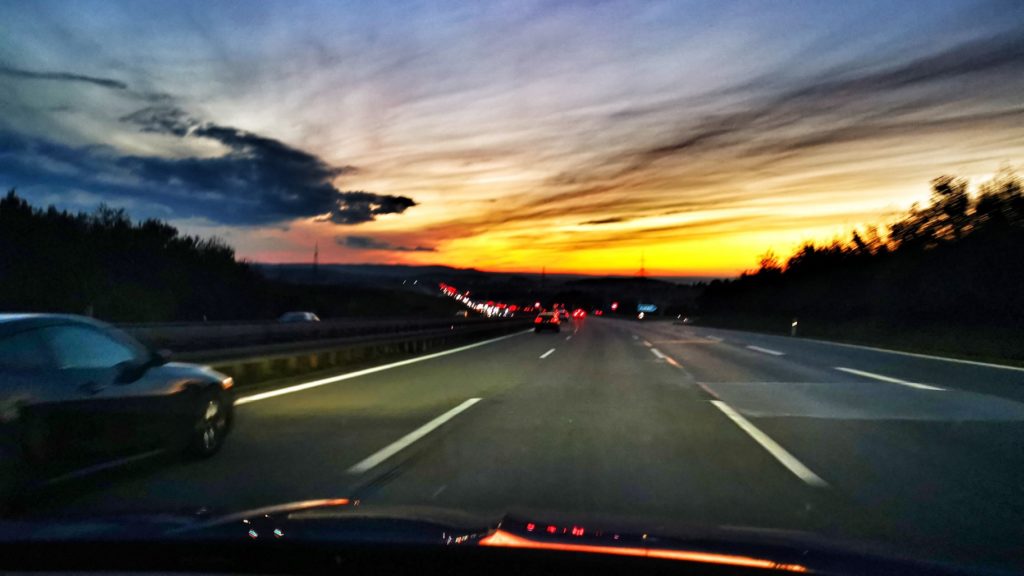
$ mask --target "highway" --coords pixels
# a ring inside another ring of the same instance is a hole
[[[663,523],[790,530],[882,544],[914,556],[1024,567],[1024,371],[789,338],[656,322],[587,318],[556,334],[518,333],[440,353],[377,366],[328,382],[324,374],[261,390],[238,390],[237,423],[222,452],[205,462],[161,462],[58,491],[28,514],[32,516],[182,509],[199,505],[227,511],[314,498],[349,497],[380,505],[429,505],[496,515],[507,513],[640,519],[654,531]]]

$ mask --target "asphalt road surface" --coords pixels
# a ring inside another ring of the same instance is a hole
[[[882,543],[913,556],[1024,567],[1024,371],[789,338],[671,324],[587,318],[557,335],[521,333],[312,386],[240,392],[236,426],[221,454],[200,463],[165,462],[94,481],[41,502],[29,515],[169,510],[200,505],[230,511],[313,498],[352,497],[382,505],[429,505],[499,515],[508,512],[641,518],[655,530],[660,522],[797,530],[843,539]]]

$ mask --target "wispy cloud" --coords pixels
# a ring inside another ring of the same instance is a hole
[[[610,217],[608,218],[603,218],[585,221],[580,223],[580,225],[600,225],[618,223],[624,222],[629,219],[625,217]]]
[[[0,65],[0,75],[18,80],[33,81],[46,81],[96,86],[117,92],[133,99],[150,102],[168,102],[173,100],[172,96],[164,92],[142,91],[134,89],[127,83],[117,79],[76,73],[64,71],[48,71],[32,70]]]
[[[567,212],[600,216],[579,223],[592,226],[619,223],[672,212],[740,206],[759,201],[771,190],[761,186],[748,187],[748,178],[770,174],[798,161],[803,172],[814,160],[845,156],[850,163],[864,154],[856,147],[895,138],[923,143],[938,135],[989,130],[995,135],[1024,120],[1024,106],[1017,96],[1024,87],[1024,28],[995,37],[968,41],[904,62],[867,70],[853,62],[806,79],[783,90],[746,86],[746,97],[725,109],[694,117],[685,100],[672,100],[643,110],[643,115],[654,114],[663,126],[682,128],[647,132],[650,143],[621,149],[570,167],[548,180],[542,192],[523,199],[520,209],[496,213],[480,221],[501,224]],[[770,229],[767,218],[747,224]],[[679,226],[677,237],[691,237],[685,226]],[[632,117],[615,115],[614,123],[630,122]],[[593,231],[595,241],[615,241]],[[639,228],[630,233],[642,236],[652,231]],[[965,88],[984,85],[984,91]]]
[[[15,78],[33,80],[45,80],[84,83],[111,89],[127,91],[129,89],[128,85],[123,82],[114,79],[84,75],[66,72],[52,72],[25,70],[4,66],[0,66],[0,76],[5,76]]]
[[[1010,98],[1021,86],[1024,75],[1024,31],[1023,27],[997,37],[970,41],[903,63],[872,71],[836,70],[776,95],[767,95],[745,102],[736,110],[705,116],[665,141],[603,162],[621,167],[611,178],[617,180],[629,174],[647,169],[657,162],[699,153],[728,152],[735,156],[756,152],[759,156],[784,154],[793,150],[823,147],[856,139],[870,139],[877,135],[877,130],[899,129],[908,137],[942,123],[954,123],[965,113],[950,110],[949,105],[960,104],[969,116],[971,105],[985,104],[988,113],[1017,118],[1023,112],[1018,100]],[[982,99],[974,91],[961,89],[965,85],[986,79],[1000,79]],[[661,111],[670,117],[678,107]],[[944,112],[938,119],[928,111]]]

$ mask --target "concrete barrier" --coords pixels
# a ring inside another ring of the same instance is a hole
[[[532,324],[527,320],[506,320],[463,327],[459,329],[452,328],[358,339],[349,339],[306,349],[274,352],[271,348],[265,347],[227,354],[222,351],[183,353],[175,355],[175,359],[205,363],[217,370],[233,377],[237,387],[244,387],[279,379],[391,357],[422,354],[440,350],[459,344],[510,333],[528,328]]]

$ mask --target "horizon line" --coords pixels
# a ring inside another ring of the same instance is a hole
[[[544,272],[516,270],[491,270],[473,267],[463,267],[446,264],[413,264],[366,262],[319,262],[316,266],[368,266],[422,268],[435,267],[449,268],[461,271],[472,271],[493,274],[504,274],[562,276],[576,276],[618,278],[641,278],[635,273],[597,272],[555,271]],[[731,274],[669,273],[646,273],[643,278],[695,278],[711,280],[733,278],[738,277],[742,272]],[[249,264],[276,266],[314,266],[313,262],[269,262],[251,260]]]

